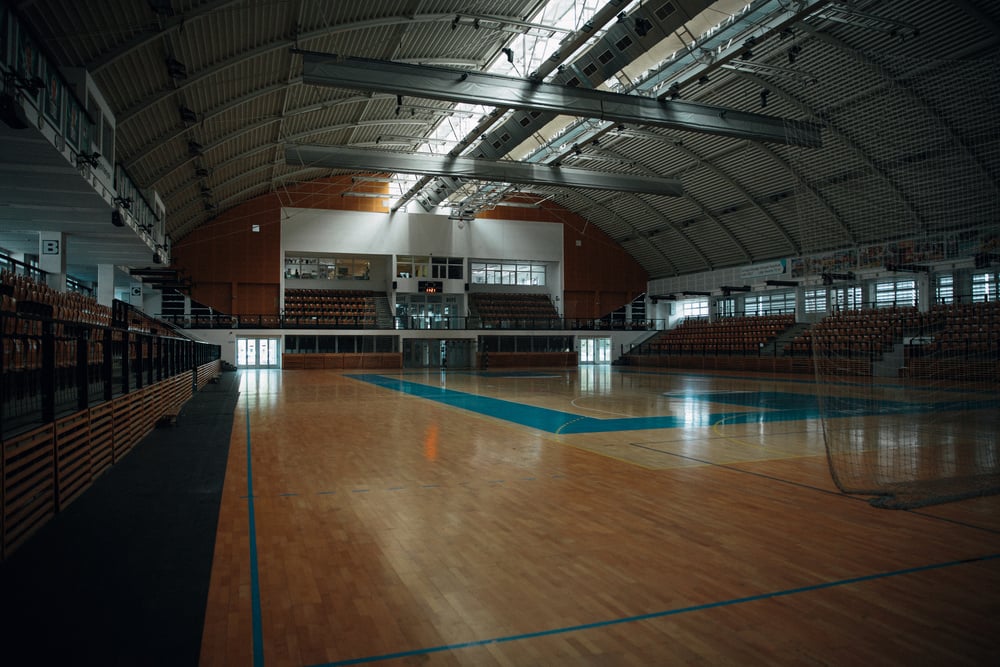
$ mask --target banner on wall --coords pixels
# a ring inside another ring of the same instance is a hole
[[[991,243],[997,244],[997,233],[980,230],[970,230],[962,232],[921,239],[908,239],[866,245],[857,250],[848,250],[791,259],[791,277],[844,272],[859,269],[876,269],[890,265],[917,264],[969,257],[981,252],[986,252]]]
[[[44,110],[46,118],[55,128],[58,132],[62,132],[62,116],[61,116],[63,93],[63,86],[58,74],[57,68],[51,63],[46,63],[46,74],[44,79],[45,85],[45,99]]]
[[[90,153],[92,149],[93,137],[92,126],[88,115],[84,113],[78,104],[78,109],[79,123],[80,127],[79,132],[80,139],[79,144],[79,152],[84,153]]]
[[[856,250],[846,250],[809,257],[791,259],[791,274],[793,278],[809,275],[820,275],[824,273],[834,273],[845,272],[856,268],[858,254]]]
[[[17,75],[26,80],[31,80],[40,75],[40,59],[34,41],[24,28],[18,25],[17,53],[16,68]],[[31,100],[37,108],[38,105],[38,93],[34,97],[27,91],[21,91],[25,98]]]
[[[740,273],[741,279],[748,280],[783,274],[787,271],[787,259],[781,259],[773,261],[757,264],[741,268]]]
[[[81,152],[84,150],[80,147],[80,127],[81,115],[79,105],[74,98],[68,98],[66,102],[65,136],[68,146]]]

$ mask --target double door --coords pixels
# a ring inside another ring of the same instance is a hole
[[[579,342],[579,363],[584,364],[606,364],[611,362],[611,338],[581,338]]]
[[[280,338],[236,338],[236,366],[240,368],[279,368],[279,358]]]

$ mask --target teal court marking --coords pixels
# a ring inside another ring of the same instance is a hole
[[[817,396],[785,392],[692,392],[686,401],[702,404],[703,410],[686,409],[675,415],[617,418],[596,418],[428,385],[376,374],[352,374],[344,376],[378,386],[550,433],[575,434],[655,429],[710,427],[722,421],[728,425],[818,419],[823,414],[828,417],[903,414],[957,410],[1000,409],[1000,399],[925,403],[901,401],[870,401],[855,397],[828,399],[822,414]],[[709,404],[742,406],[750,409],[719,412],[710,412]]]
[[[689,606],[571,626],[567,626],[532,632],[436,646],[385,654],[354,658],[319,664],[311,667],[338,667],[420,656],[431,654],[544,637],[619,625],[759,601],[888,578],[995,560],[1000,558],[1000,554],[990,554],[983,556],[938,563],[819,583],[811,585]]]
[[[252,457],[249,400],[245,400],[246,426],[247,491],[249,534],[249,548],[251,589],[253,663],[254,667],[264,667],[264,647],[262,625],[262,615],[258,560],[258,552],[255,525],[255,513],[252,474]]]

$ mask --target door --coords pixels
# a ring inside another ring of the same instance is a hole
[[[236,365],[241,368],[279,368],[278,357],[280,345],[280,338],[237,338]]]
[[[611,338],[580,338],[580,353],[579,363],[584,364],[606,364],[611,362]]]
[[[471,367],[472,357],[473,341],[465,339],[403,339],[403,364],[405,368],[421,368],[464,369]]]

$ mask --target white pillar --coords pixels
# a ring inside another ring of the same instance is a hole
[[[931,278],[930,273],[917,273],[915,283],[917,291],[917,307],[920,312],[929,312],[931,305],[934,301],[933,294],[934,289]]]
[[[64,233],[43,231],[39,233],[39,268],[47,273],[46,284],[51,288],[60,292],[66,292],[66,266],[65,237]]]
[[[96,296],[99,304],[111,307],[114,299],[114,280],[115,266],[112,264],[99,264],[97,268],[98,269],[97,292]]]

